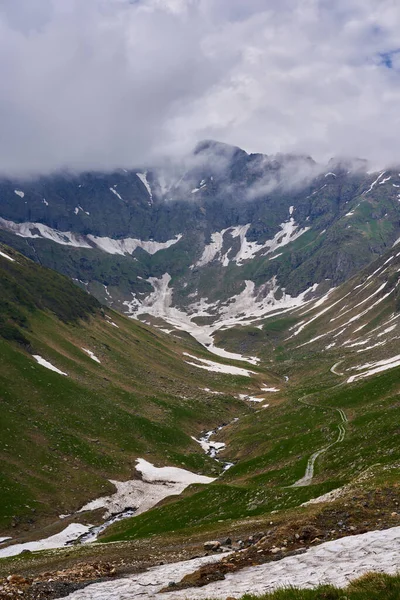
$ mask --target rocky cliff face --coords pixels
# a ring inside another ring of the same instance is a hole
[[[13,246],[35,260],[68,275],[102,301],[130,315],[150,314],[191,330],[208,327],[206,339],[214,329],[249,320],[255,322],[267,313],[297,305],[314,294],[321,294],[349,278],[392,246],[400,236],[400,175],[394,170],[370,174],[362,161],[332,160],[325,168],[306,156],[248,154],[241,149],[206,140],[180,165],[168,165],[142,172],[122,170],[112,173],[61,174],[29,181],[3,180],[0,184],[0,240]]]

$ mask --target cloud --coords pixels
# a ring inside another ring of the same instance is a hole
[[[47,173],[63,167],[78,170],[141,166],[184,154],[203,138],[214,138],[258,153],[295,152],[310,154],[320,162],[334,155],[363,156],[378,164],[400,162],[399,124],[400,78],[400,8],[394,0],[338,0],[334,3],[324,0],[110,0],[3,0],[0,7],[0,171],[4,174]]]

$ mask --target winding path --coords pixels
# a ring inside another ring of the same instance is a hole
[[[348,422],[348,419],[343,409],[333,407],[316,405],[306,401],[306,398],[314,394],[310,394],[302,398],[298,399],[298,401],[307,406],[311,406],[323,410],[332,410],[337,412],[340,416],[341,421],[338,425],[338,435],[335,441],[323,447],[311,455],[307,463],[305,475],[289,487],[302,487],[310,485],[314,477],[314,469],[317,458],[323,454],[334,445],[343,442],[346,432],[345,426]],[[337,366],[341,363],[338,363],[332,367],[331,372]]]

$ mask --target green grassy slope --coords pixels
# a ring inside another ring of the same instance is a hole
[[[0,254],[0,290],[2,301],[0,312],[0,392],[2,432],[0,446],[1,465],[0,527],[31,523],[77,510],[86,501],[113,489],[108,478],[131,479],[136,457],[144,456],[161,464],[173,464],[209,474],[218,472],[219,466],[207,456],[191,436],[249,411],[246,404],[231,395],[249,378],[221,376],[191,367],[183,360],[182,351],[196,351],[197,347],[172,336],[167,336],[101,307],[92,297],[65,278],[33,263],[9,248],[1,247],[1,251],[15,259],[13,263]],[[31,355],[39,355],[69,376],[63,376],[38,364]],[[202,390],[206,385],[225,392],[217,398]],[[92,351],[101,363],[93,361],[83,348]]]
[[[378,477],[381,485],[397,486],[400,452],[397,444],[400,401],[400,366],[351,382],[349,378],[399,354],[398,291],[400,253],[394,249],[356,277],[337,289],[323,303],[316,303],[266,320],[262,331],[251,327],[221,332],[220,338],[228,342],[227,348],[258,355],[269,361],[276,374],[280,393],[266,393],[268,407],[241,419],[239,423],[224,432],[223,440],[227,443],[229,457],[236,464],[220,478],[219,484],[130,520],[117,524],[107,531],[106,540],[135,539],[159,532],[171,532],[186,528],[197,530],[218,527],[221,521],[230,524],[235,520],[264,515],[266,520],[272,511],[290,510],[329,491],[359,481],[361,475],[374,467],[374,477],[366,476],[365,485],[373,489]],[[311,455],[323,448],[327,448],[315,461],[313,478],[309,485],[302,487],[290,487],[305,474],[307,462]],[[202,507],[211,505],[215,508],[211,513]]]

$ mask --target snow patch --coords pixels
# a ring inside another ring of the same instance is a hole
[[[381,372],[400,366],[400,355],[372,363],[368,363],[364,365],[351,368],[354,370],[363,370],[364,372],[350,376],[347,381],[347,383],[352,383],[359,380],[373,375],[377,373]]]
[[[400,526],[389,529],[373,531],[362,534],[344,537],[309,548],[304,554],[289,556],[277,561],[255,566],[251,566],[233,573],[226,574],[224,579],[210,583],[202,588],[192,588],[168,592],[168,600],[204,600],[211,597],[217,600],[224,600],[228,597],[239,598],[245,595],[262,595],[283,587],[314,588],[321,584],[330,584],[340,587],[345,587],[353,580],[369,572],[385,572],[394,575],[398,570],[400,547]],[[159,591],[170,581],[178,581],[201,566],[221,561],[221,556],[206,557],[154,567],[142,573],[91,585],[68,595],[68,600],[102,600],[108,598],[119,600],[139,596],[144,600],[154,599]]]
[[[143,173],[136,173],[137,177],[138,177],[145,187],[149,195],[149,205],[151,206],[153,203],[153,196],[152,192],[151,187],[147,178],[147,171]]]
[[[116,191],[115,187],[111,187],[108,189],[122,201],[123,199],[120,194]]]
[[[60,370],[49,362],[43,358],[39,355],[33,355],[33,358],[42,366],[59,374],[64,376],[68,376],[68,374]]]
[[[0,558],[15,556],[26,550],[32,551],[36,551],[52,549],[64,547],[88,531],[90,526],[74,523],[67,526],[64,530],[59,533],[44,539],[32,542],[11,545],[0,550]]]
[[[214,481],[215,479],[193,473],[177,467],[156,467],[140,457],[137,461],[136,470],[142,473],[142,479],[135,479],[123,482],[111,480],[112,484],[116,487],[116,492],[112,495],[98,498],[84,505],[78,512],[96,510],[102,508],[106,510],[104,519],[130,508],[134,510],[135,516],[147,511],[168,496],[180,494],[186,487],[192,484],[208,484]]]
[[[15,262],[15,259],[11,257],[7,254],[1,251],[0,252],[0,256],[2,256],[2,257],[7,259],[13,262]]]
[[[178,242],[182,238],[182,234],[178,234],[172,239],[165,242],[157,242],[152,240],[144,241],[133,238],[127,238],[119,240],[106,237],[100,237],[92,235],[87,235],[88,239],[94,243],[98,248],[110,254],[120,254],[118,255],[132,254],[137,248],[141,248],[149,254],[153,255],[162,250],[167,249]]]
[[[14,193],[21,198],[24,198],[25,195],[23,191],[19,190],[14,190]]]
[[[91,359],[96,362],[100,364],[101,364],[101,362],[94,354],[91,350],[87,349],[86,349],[82,347],[82,350],[87,354],[88,354]]]
[[[250,377],[254,372],[249,370],[234,366],[230,365],[225,365],[220,363],[216,363],[212,361],[205,359],[199,358],[185,352],[183,354],[188,357],[192,359],[197,361],[197,363],[186,361],[185,362],[190,365],[199,368],[218,373],[236,375]]]

